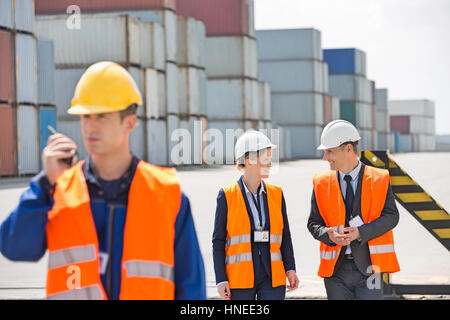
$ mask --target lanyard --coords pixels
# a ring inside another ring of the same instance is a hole
[[[257,199],[250,191],[252,198],[252,199],[257,209],[258,213],[259,222],[261,230],[263,228],[262,221],[262,215],[260,205],[259,189],[258,188]]]

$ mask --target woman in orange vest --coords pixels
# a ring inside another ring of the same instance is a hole
[[[394,248],[393,229],[398,223],[399,215],[391,188],[388,171],[364,165],[359,161],[356,148],[360,137],[356,128],[349,121],[337,120],[330,123],[324,128],[319,149],[324,151],[324,160],[329,162],[331,170],[314,176],[311,212],[308,222],[308,228],[314,238],[320,241],[320,263],[318,275],[324,279],[328,299],[383,299],[381,272],[392,273],[400,270]]]
[[[272,149],[276,147],[265,135],[260,132],[252,130],[245,133],[238,140],[235,147],[235,156],[237,160],[238,169],[244,172],[238,181],[220,190],[217,200],[217,204],[213,237],[213,253],[216,282],[220,296],[224,299],[243,300],[253,300],[257,298],[261,300],[281,300],[285,298],[286,284],[286,276],[289,282],[288,289],[294,290],[298,287],[299,281],[295,269],[295,263],[284,198],[281,187],[262,181],[268,177],[272,163]]]

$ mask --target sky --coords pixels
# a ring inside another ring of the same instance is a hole
[[[314,28],[322,32],[322,48],[356,47],[366,52],[367,58],[367,77],[376,81],[376,88],[389,88],[389,99],[428,99],[435,102],[436,112],[436,134],[450,134],[450,0],[255,0],[255,29],[267,29]]]

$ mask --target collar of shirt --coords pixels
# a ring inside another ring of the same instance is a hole
[[[259,195],[261,195],[261,194],[266,192],[265,187],[263,181],[261,181],[261,184],[259,190]],[[252,193],[247,187],[245,183],[242,178],[242,181],[246,194],[252,194]]]
[[[351,176],[352,180],[351,180],[352,182],[356,180],[357,179],[362,165],[360,160],[358,158],[358,164],[355,169],[354,169],[349,173],[348,174],[349,175]],[[346,174],[340,171],[339,172],[340,177],[342,183],[343,180],[344,182],[344,178],[347,174]]]

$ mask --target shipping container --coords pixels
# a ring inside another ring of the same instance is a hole
[[[161,166],[168,166],[168,155],[167,124],[165,119],[148,119],[147,122],[147,158],[150,163]]]
[[[386,109],[376,109],[376,124],[375,129],[380,132],[389,132],[390,130],[390,118],[388,113]]]
[[[77,69],[55,69],[55,95],[57,118],[59,120],[78,120],[80,116],[73,115],[69,115],[67,112],[71,105],[71,101],[77,84],[82,75],[86,69],[82,68]]]
[[[205,67],[206,54],[205,49],[206,33],[204,23],[189,17],[179,16],[177,18],[177,44],[176,61],[178,65],[185,66]]]
[[[206,134],[207,129],[207,122],[204,117],[190,116],[189,119],[189,128],[192,138],[192,164],[197,165],[202,164],[203,162],[204,139],[204,135]]]
[[[54,41],[55,51],[55,65],[59,68],[86,66],[90,65],[99,61],[113,61],[125,65],[135,64],[141,65],[141,23],[137,18],[126,15],[112,14],[83,14],[82,22],[82,27],[77,29],[67,27],[67,16],[39,16],[36,21],[36,32],[39,37],[48,38]]]
[[[367,129],[359,129],[358,131],[360,135],[361,139],[358,144],[358,149],[362,151],[367,150],[373,150],[372,145],[372,131]]]
[[[272,60],[278,61],[283,60],[314,59],[323,60],[321,41],[321,32],[315,29],[309,28],[307,29],[294,29],[272,30],[266,30],[256,31],[256,35],[258,43],[258,57],[259,61]]]
[[[209,164],[235,164],[235,158],[234,147],[237,140],[244,132],[244,122],[242,119],[226,120],[212,120],[208,119],[208,129],[206,137],[206,146],[204,150],[204,153],[209,161]]]
[[[206,71],[208,78],[224,78],[239,77],[258,78],[258,65],[257,44],[255,39],[245,36],[224,36],[220,37],[206,37]]]
[[[77,146],[78,160],[82,160],[86,158],[88,154],[85,147],[82,136],[81,129],[81,125],[79,120],[73,121],[69,121],[61,120],[57,119],[57,128],[58,132],[64,134],[75,142]]]
[[[392,115],[415,115],[420,116],[431,117],[431,118],[435,117],[435,106],[433,102],[429,100],[389,100],[388,104],[389,114]]]
[[[12,33],[6,30],[0,30],[0,91],[0,101],[6,101],[11,102],[15,100],[14,91],[14,67],[13,38]]]
[[[272,120],[284,126],[287,125],[322,125],[324,122],[323,107],[323,95],[312,93],[272,93]]]
[[[145,69],[145,91],[146,117],[151,118],[160,118],[166,116],[166,94],[165,96],[166,85],[165,74],[157,71],[158,70],[147,68],[149,69]]]
[[[168,155],[168,161],[169,165],[173,165],[179,162],[180,158],[178,154],[173,150],[175,146],[179,143],[178,135],[176,130],[180,128],[180,120],[178,115],[169,115],[171,114],[167,115],[167,139],[168,151],[167,149]]]
[[[144,98],[145,90],[145,69],[140,69],[142,68],[131,66],[133,67],[128,67],[127,70],[134,80],[142,96],[143,102],[144,105],[138,107],[137,112],[137,116],[142,117],[144,117],[146,113],[145,106],[145,96]]]
[[[40,167],[39,144],[39,129],[38,110],[35,106],[19,105],[17,109],[17,131],[18,169],[18,175],[29,174],[33,174],[38,172]]]
[[[340,118],[340,102],[339,98],[330,96],[328,95],[324,95],[323,98],[323,124],[325,125],[335,120],[341,119]]]
[[[14,109],[8,104],[0,104],[0,176],[11,175],[15,175],[17,166],[16,154],[17,142],[16,144],[15,121]]]
[[[342,75],[331,75],[330,73],[329,78],[329,91],[331,95],[338,97],[342,100],[349,100],[368,103],[373,105],[373,96],[372,85],[371,81],[361,76],[348,74]]]
[[[47,126],[51,126],[58,131],[57,125],[56,114],[56,109],[53,107],[44,107],[40,106],[39,109],[39,154],[41,155],[43,150],[47,144],[48,138],[52,133],[48,130]]]
[[[397,152],[413,152],[413,142],[412,135],[408,134],[399,134],[398,143],[398,148],[396,145]]]
[[[199,70],[199,100],[200,106],[199,115],[206,116],[207,112],[207,78],[205,70],[201,69],[203,70]]]
[[[379,150],[389,150],[390,148],[390,133],[382,132],[377,132],[377,145],[376,149]],[[392,150],[393,152],[393,149]]]
[[[355,125],[358,128],[372,129],[372,105],[364,103],[358,103],[353,101],[349,101],[341,100],[340,103],[340,118],[348,121]]]
[[[36,14],[47,14],[66,13],[67,10],[71,5],[76,4],[79,8],[81,12],[105,12],[110,11],[133,10],[156,9],[168,8],[168,9],[176,10],[176,0],[129,0],[125,1],[121,0],[98,0],[94,1],[90,0],[77,0],[74,4],[74,0],[60,0],[56,1],[52,0],[37,0],[35,6]]]
[[[322,152],[316,149],[320,144],[320,139],[322,131],[322,126],[317,126],[299,125],[293,126],[289,125],[282,125],[289,133],[291,141],[291,155],[292,159],[305,158],[319,158],[322,156]]]
[[[324,80],[324,68],[326,68],[326,64],[322,62],[314,60],[296,60],[294,61],[273,61],[259,62],[258,64],[259,80],[270,82],[272,92],[276,93],[287,92],[305,92],[328,93],[327,83]]]
[[[16,100],[20,103],[30,103],[35,104],[37,101],[37,46],[35,37],[27,34],[16,33],[15,36],[16,71],[16,93],[17,95]]]
[[[32,33],[34,32],[34,17],[35,13],[34,6],[34,0],[14,0],[13,11],[14,9],[14,28],[17,30]],[[10,1],[8,0],[1,0],[4,1]]]
[[[138,118],[136,125],[130,136],[130,149],[132,153],[142,160],[147,161],[147,143],[146,138],[147,136],[146,121],[140,118]]]
[[[55,86],[54,80],[55,76],[54,57],[54,51],[53,42],[45,40],[38,39],[37,44],[37,62],[38,84],[38,104],[48,104],[55,105],[55,96],[54,92]]]
[[[199,69],[192,67],[178,67],[178,99],[179,111],[180,115],[200,115],[200,86]]]
[[[167,113],[178,114],[180,112],[178,96],[178,69],[177,65],[173,63],[167,62],[166,67],[166,103]]]
[[[250,35],[254,36],[254,0],[229,0],[225,1],[221,0],[177,0],[177,14],[184,16],[190,16],[205,23],[207,36],[240,35]]]
[[[324,61],[328,63],[329,67],[329,74],[356,74],[366,76],[366,53],[358,49],[352,48],[345,48],[341,49],[323,49],[323,57]]]
[[[16,1],[14,0],[3,0],[1,1],[0,2],[0,27],[8,28],[9,29],[13,29],[14,25],[13,5],[13,1]]]
[[[141,23],[141,54],[140,52],[141,60],[141,68],[151,68],[163,71],[165,67],[166,56],[165,37],[164,27],[160,24],[154,23]]]
[[[402,134],[410,134],[410,117],[408,116],[390,116],[390,130],[393,131],[398,132]]]
[[[241,119],[249,119],[258,120],[262,119],[263,105],[258,102],[260,93],[258,81],[246,79],[210,79],[207,83],[207,115],[210,120]]]
[[[388,89],[383,89],[376,89],[375,96],[375,104],[377,109],[381,109],[386,110],[388,109]]]
[[[271,87],[269,83],[267,82],[261,82],[259,83],[260,91],[260,97],[262,101],[262,109],[261,107],[262,113],[262,119],[266,121],[271,121],[272,119],[272,108],[271,91]]]

